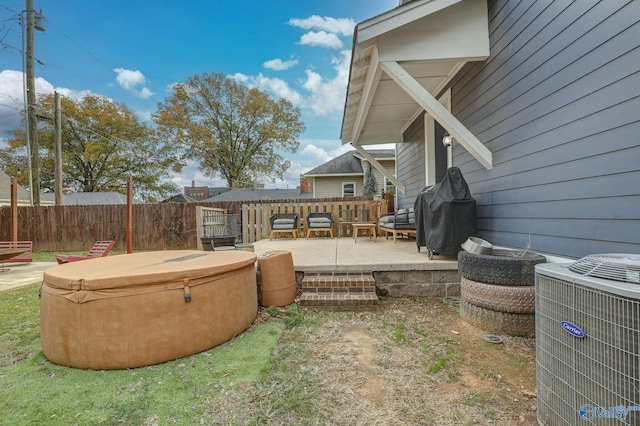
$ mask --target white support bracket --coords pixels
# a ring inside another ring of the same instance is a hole
[[[400,182],[396,177],[392,175],[369,153],[365,149],[358,145],[353,144],[354,148],[372,165],[381,173],[388,179],[393,183],[400,192],[405,193],[405,185]]]
[[[417,81],[403,68],[396,61],[389,61],[387,62],[380,62],[380,66],[385,73],[391,78],[424,109],[429,114],[437,120],[455,139],[459,143],[477,160],[487,169],[492,169],[493,163],[492,152],[488,149],[452,114],[443,106]]]

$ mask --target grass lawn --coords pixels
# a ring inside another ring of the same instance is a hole
[[[72,251],[68,252],[33,252],[32,257],[34,262],[56,262],[55,254],[65,254],[83,256],[87,255],[87,251]],[[111,250],[108,255],[112,255],[123,254],[126,252],[124,251]]]
[[[372,425],[420,424],[429,425],[491,425],[535,424],[535,350],[532,339],[504,337],[502,345],[487,343],[480,332],[458,319],[456,300],[386,300],[377,311],[356,313],[302,312],[294,305],[281,309],[271,307],[261,310],[256,321],[246,332],[232,340],[202,353],[167,363],[134,369],[111,371],[90,371],[57,366],[45,359],[40,351],[38,284],[0,293],[0,424],[13,425],[281,425]]]
[[[13,425],[56,424],[62,425],[113,424],[135,425],[146,424],[169,424],[193,425],[198,423],[208,408],[207,400],[212,394],[258,381],[262,376],[271,359],[271,354],[285,326],[283,321],[272,321],[259,323],[247,332],[230,341],[211,350],[172,362],[137,369],[108,371],[90,371],[57,366],[46,360],[40,351],[39,332],[39,305],[38,296],[39,284],[0,293],[0,424]]]

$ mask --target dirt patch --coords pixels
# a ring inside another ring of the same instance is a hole
[[[486,333],[459,319],[457,299],[398,300],[390,299],[381,302],[376,312],[342,313],[302,311],[304,320],[285,330],[274,351],[272,363],[259,383],[223,390],[209,398],[207,406],[212,407],[201,423],[220,425],[232,424],[361,425],[537,425],[535,401],[535,340],[501,335],[502,344],[489,343],[484,338]]]
[[[384,301],[379,312],[355,314],[352,319],[334,324],[331,328],[323,329],[316,338],[323,343],[309,361],[320,369],[323,382],[341,396],[339,402],[342,411],[349,410],[359,424],[483,424],[525,425],[536,424],[535,409],[535,345],[533,339],[500,336],[503,343],[490,343],[485,340],[487,333],[459,319],[455,303],[436,301]]]
[[[380,377],[379,367],[377,363],[380,356],[379,352],[375,349],[374,344],[378,341],[370,335],[364,327],[357,325],[344,325],[341,329],[347,340],[350,340],[354,346],[357,353],[356,357],[361,369],[364,379],[361,389],[364,393],[366,399],[375,406],[380,407],[384,405],[385,396],[384,385]]]

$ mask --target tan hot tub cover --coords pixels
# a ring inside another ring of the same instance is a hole
[[[238,335],[251,325],[257,315],[257,295],[254,253],[246,251],[162,251],[111,256],[54,266],[45,271],[41,295],[41,341],[44,355],[54,363],[78,368],[97,369],[117,369],[144,366],[172,360],[209,349]]]

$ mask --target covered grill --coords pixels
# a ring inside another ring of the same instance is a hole
[[[476,200],[472,198],[467,184],[460,170],[456,167],[450,167],[441,182],[433,186],[425,188],[417,197],[414,206],[416,222],[416,241],[419,251],[422,246],[427,247],[430,260],[434,254],[456,255],[461,249],[461,245],[467,238],[476,234]]]

